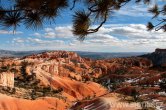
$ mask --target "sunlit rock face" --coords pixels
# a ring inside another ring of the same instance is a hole
[[[58,75],[59,73],[58,69],[59,65],[59,63],[55,62],[53,63],[43,63],[45,64],[41,65],[41,69],[44,70],[44,71],[49,73],[52,74]]]
[[[2,72],[4,73],[0,73],[0,86],[4,87],[8,87],[13,88],[14,86],[14,73],[6,72]]]

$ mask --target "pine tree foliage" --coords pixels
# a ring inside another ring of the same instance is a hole
[[[89,34],[97,32],[106,22],[116,10],[119,10],[124,6],[130,2],[140,3],[141,2],[147,5],[151,4],[151,2],[156,0],[0,0],[0,25],[4,27],[16,29],[19,26],[23,24],[26,28],[37,29],[38,29],[42,27],[44,23],[53,22],[55,21],[56,17],[60,15],[64,9],[73,12],[73,9],[75,12],[73,16],[73,28],[72,30],[74,35],[79,36],[79,39],[82,40]],[[148,12],[153,14],[154,15],[151,19],[156,19],[159,21],[155,24],[149,22],[147,25],[148,30],[152,30],[155,29],[156,31],[161,30],[162,30],[166,31],[166,17],[165,19],[166,11],[166,5],[161,6],[157,4],[154,5],[154,6],[149,9],[148,8]],[[78,3],[82,3],[85,5],[82,5],[82,10],[78,11],[76,7],[80,4]],[[5,2],[10,2],[11,4],[4,7],[3,4]],[[92,24],[98,24],[98,26],[94,28]],[[160,16],[160,19],[157,18]]]

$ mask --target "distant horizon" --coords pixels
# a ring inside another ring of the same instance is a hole
[[[0,49],[0,51],[4,51],[2,50],[6,51],[10,51],[19,52],[24,52],[37,51],[63,51],[76,52],[85,52],[98,53],[148,53],[153,52],[156,50],[152,51],[138,51],[140,52],[135,51],[131,51],[127,52],[128,51],[124,52],[126,51],[122,52],[124,51],[118,51],[120,52],[116,51],[118,52],[112,51],[113,52],[109,51],[111,52],[103,51],[87,51],[73,50],[52,50],[46,49],[32,50],[14,50],[4,49]]]

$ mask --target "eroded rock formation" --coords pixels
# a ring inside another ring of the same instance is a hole
[[[14,73],[8,72],[3,72],[1,73],[0,74],[0,86],[7,87],[14,88]]]
[[[86,58],[82,58],[74,52],[57,51],[48,52],[27,56],[23,58],[11,59],[3,59],[3,64],[1,60],[0,66],[5,65],[5,66],[9,65],[9,69],[8,72],[0,73],[0,79],[3,79],[2,85],[7,86],[13,87],[14,83],[7,83],[14,81],[14,77],[19,82],[15,83],[20,86],[18,88],[16,84],[16,93],[10,96],[16,97],[20,95],[19,99],[22,94],[26,95],[26,93],[31,94],[37,87],[37,90],[41,89],[42,91],[47,92],[47,87],[51,87],[52,90],[55,90],[54,96],[55,98],[43,98],[39,97],[34,101],[22,99],[19,100],[15,98],[10,98],[3,95],[0,95],[6,98],[13,104],[21,110],[25,110],[21,107],[23,106],[27,107],[30,106],[35,105],[36,109],[47,110],[51,109],[63,110],[67,110],[71,106],[73,102],[77,101],[86,100],[90,100],[95,101],[94,98],[101,96],[113,90],[113,87],[109,89],[106,89],[110,83],[118,83],[117,87],[121,88],[131,86],[135,83],[138,84],[146,84],[147,82],[150,84],[156,84],[159,79],[160,79],[160,75],[156,72],[152,71],[148,71],[150,73],[146,73],[149,68],[151,68],[153,65],[152,61],[145,58],[138,57],[126,58],[119,58],[103,60],[93,60]],[[0,107],[4,105],[9,108],[12,106],[7,105],[7,101],[0,98]],[[12,72],[9,76],[9,71],[13,71],[12,68],[14,68],[15,76],[13,76]],[[112,96],[104,97],[103,98],[110,101]],[[44,97],[43,93],[40,91],[36,91],[40,94]],[[84,101],[80,104],[84,106]],[[37,106],[43,104],[44,107]],[[57,104],[62,104],[63,106],[61,107]],[[5,110],[3,106],[1,110]],[[10,81],[7,81],[9,77]],[[112,103],[117,103],[116,101]],[[14,103],[20,104],[18,105]],[[38,83],[35,82],[38,81]],[[23,87],[26,86],[26,88]]]

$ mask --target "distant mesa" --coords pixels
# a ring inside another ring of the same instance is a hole
[[[140,56],[146,58],[152,61],[154,66],[165,67],[166,67],[166,49],[162,49],[158,48],[155,50],[155,52],[147,54]]]
[[[162,49],[158,48],[155,50],[155,53],[166,53],[166,49]]]

